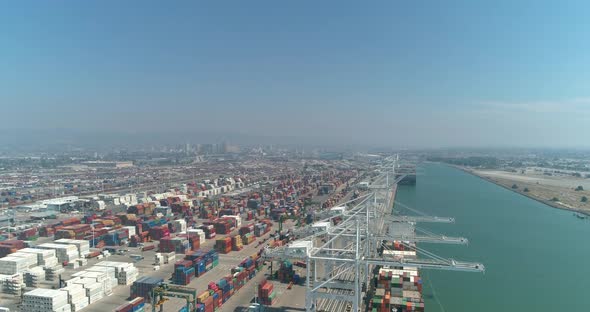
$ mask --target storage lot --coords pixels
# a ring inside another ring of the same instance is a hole
[[[148,276],[161,278],[169,283],[174,269],[174,263],[160,265],[160,270],[153,271],[153,266],[156,250],[143,251],[139,248],[121,247],[130,251],[123,255],[115,254],[99,260],[95,258],[89,260],[87,265],[74,270],[68,268],[62,275],[62,280],[69,280],[74,273],[81,271],[102,261],[133,262],[131,255],[142,255],[144,259],[133,264],[138,268],[140,276]],[[233,251],[228,254],[219,254],[219,265],[200,277],[195,279],[187,286],[192,288],[196,288],[198,293],[207,289],[207,284],[211,281],[216,281],[229,274],[232,267],[237,267],[243,259],[255,253],[265,245],[257,245],[263,239],[270,239],[272,233],[279,228],[275,222],[271,231],[249,245],[245,245],[241,251]],[[130,294],[130,286],[119,285],[113,289],[113,294],[83,309],[82,311],[97,312],[112,311],[128,299]],[[221,311],[232,311],[241,304],[249,301],[254,295],[254,281],[250,282],[237,293],[222,307]],[[18,299],[2,293],[0,297],[3,305],[14,311],[21,311],[17,307]],[[178,311],[185,303],[181,300],[172,298],[164,304],[164,311]],[[205,249],[212,249],[215,243],[215,239],[209,239],[200,248]],[[53,283],[45,282],[42,287],[46,288],[57,287],[57,282]],[[284,225],[284,229],[289,229],[294,226],[294,222],[288,221]],[[261,279],[266,272],[266,268],[257,274],[256,279]],[[151,305],[146,304],[146,311],[151,311]],[[225,236],[218,234],[216,238]]]

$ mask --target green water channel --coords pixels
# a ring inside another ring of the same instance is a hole
[[[456,224],[418,224],[419,227],[445,235],[467,237],[470,241],[468,246],[425,244],[418,246],[439,255],[459,260],[480,262],[486,265],[485,274],[446,271],[422,270],[424,281],[424,295],[428,312],[547,311],[590,311],[590,221],[577,219],[572,212],[552,208],[454,168],[439,164],[425,163],[418,168],[417,186],[400,186],[396,199],[401,203],[420,210],[431,215],[456,217]],[[404,211],[399,204],[396,209]],[[406,210],[405,214],[413,214]]]

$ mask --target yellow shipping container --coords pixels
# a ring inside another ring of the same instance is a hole
[[[197,302],[200,303],[204,302],[209,296],[210,296],[209,291],[206,291],[197,296]]]

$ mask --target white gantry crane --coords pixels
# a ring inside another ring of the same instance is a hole
[[[439,235],[417,227],[415,223],[424,222],[453,223],[454,218],[431,217],[423,215],[417,216],[393,216],[392,210],[396,185],[404,176],[395,177],[395,169],[399,158],[395,156],[386,159],[380,169],[381,173],[369,188],[369,193],[319,214],[321,220],[309,226],[294,230],[293,233],[298,239],[286,246],[265,250],[264,256],[269,259],[298,259],[306,262],[306,311],[313,312],[321,310],[336,311],[360,311],[365,290],[363,285],[369,285],[374,266],[411,267],[422,269],[430,269],[472,272],[485,272],[484,264],[459,261],[438,256],[413,244],[422,242],[456,244],[467,244],[467,239]],[[416,251],[419,258],[404,258],[386,251],[388,241],[402,241],[409,248]],[[342,220],[334,226],[332,220],[337,217]]]

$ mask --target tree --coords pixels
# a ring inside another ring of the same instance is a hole
[[[582,196],[581,198],[581,202],[586,203],[588,200],[589,199],[585,196]]]
[[[518,189],[518,186],[515,184],[513,184],[512,187],[512,189]]]
[[[560,200],[556,197],[554,197],[550,200],[554,202],[556,202]]]
[[[583,186],[579,185],[575,190],[576,191],[583,191],[584,190]]]
[[[528,188],[524,188],[523,192],[529,192],[529,189]]]

